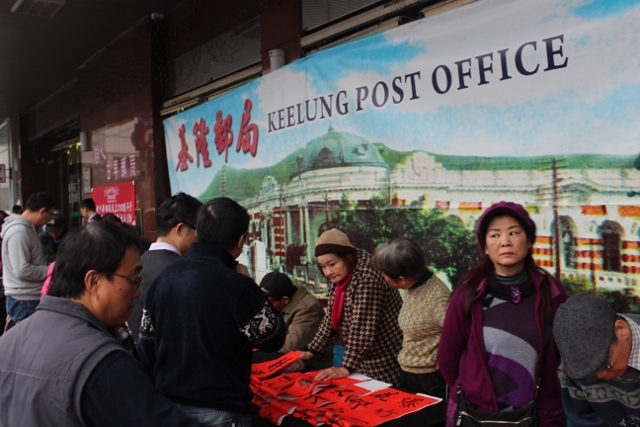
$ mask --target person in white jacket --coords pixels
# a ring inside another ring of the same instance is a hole
[[[2,240],[3,281],[6,297],[6,307],[8,316],[14,323],[18,323],[34,313],[40,299],[40,294],[43,283],[47,275],[47,265],[36,230],[43,226],[49,221],[56,206],[55,200],[48,194],[41,192],[30,196],[26,204],[26,208],[21,215],[13,215],[7,218],[3,224],[1,236]]]

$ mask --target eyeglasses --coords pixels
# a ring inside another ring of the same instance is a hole
[[[181,220],[182,224],[183,224],[188,227],[194,230],[196,230],[196,227],[186,222],[182,221]]]
[[[141,276],[135,277],[135,278],[122,275],[115,273],[112,274],[115,276],[117,276],[128,280],[132,283],[133,283],[136,288],[139,288],[143,279]]]

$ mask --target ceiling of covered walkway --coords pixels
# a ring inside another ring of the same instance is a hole
[[[153,13],[166,14],[183,0],[0,0],[0,124],[11,116],[28,110],[74,79],[80,67],[89,59],[139,20]]]

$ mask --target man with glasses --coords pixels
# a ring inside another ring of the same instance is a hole
[[[128,324],[133,338],[137,341],[144,303],[144,299],[150,286],[164,268],[180,257],[187,254],[196,238],[195,224],[198,210],[202,204],[199,200],[187,194],[180,192],[164,201],[156,210],[156,217],[157,239],[141,257],[143,268],[142,273],[141,294],[135,301],[134,309],[128,320]]]
[[[554,321],[553,332],[556,344],[560,352],[562,364],[562,390],[563,406],[569,422],[571,426],[636,426],[640,424],[640,344],[640,316],[632,314],[618,314],[602,299],[592,294],[578,294],[571,297],[559,307]]]
[[[47,275],[47,265],[40,241],[38,237],[37,230],[51,220],[52,213],[56,206],[55,200],[48,193],[41,192],[31,195],[27,201],[25,209],[20,215],[12,215],[7,217],[2,227],[2,240],[3,282],[7,299],[6,305],[8,318],[7,329],[33,314],[39,302],[42,287]]]
[[[200,424],[183,416],[165,397],[159,394],[140,363],[122,348],[114,338],[112,330],[124,324],[133,307],[133,299],[139,295],[140,271],[142,267],[133,234],[118,226],[104,222],[99,222],[71,231],[60,246],[51,285],[36,313],[0,337],[0,426],[71,426],[88,425],[98,427],[178,426],[183,427],[194,427]]]

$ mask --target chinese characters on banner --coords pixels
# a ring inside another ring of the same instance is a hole
[[[96,205],[96,211],[101,215],[111,213],[115,215],[124,223],[131,225],[135,225],[135,188],[133,180],[121,183],[91,188],[91,195]]]
[[[256,157],[258,148],[259,130],[256,124],[251,123],[251,115],[252,103],[251,99],[245,99],[244,110],[241,119],[235,151]],[[228,152],[234,141],[233,118],[231,114],[224,116],[223,110],[218,110],[215,117],[215,123],[213,127],[213,140],[217,152],[220,157],[224,152],[224,162],[228,163]],[[202,166],[207,169],[213,165],[212,161],[209,157],[209,143],[207,139],[210,129],[205,119],[201,118],[194,123],[192,131],[194,138],[194,151],[196,167],[200,169],[200,160],[202,156]],[[188,171],[190,163],[194,163],[194,158],[189,152],[190,147],[187,141],[187,128],[183,123],[178,132],[181,144],[181,148],[177,155],[177,162],[176,171],[183,172]]]
[[[314,379],[318,372],[296,373],[269,376],[296,360],[300,354],[296,352],[291,352],[278,359],[253,365],[250,386],[255,395],[252,403],[260,408],[260,416],[279,426],[285,416],[291,415],[313,425],[322,424],[347,427],[356,426],[376,426],[385,422],[422,409],[442,401],[438,398],[413,394],[390,388],[381,389],[373,392],[358,385],[361,381],[351,378],[344,378],[319,382]]]

